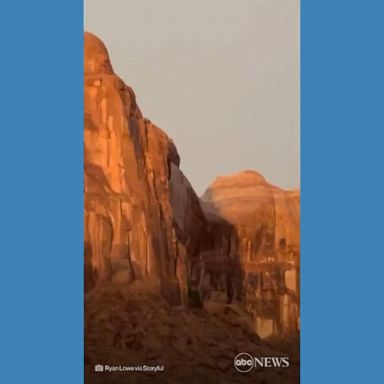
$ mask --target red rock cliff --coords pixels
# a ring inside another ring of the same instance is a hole
[[[113,71],[106,48],[100,40],[90,33],[85,33],[84,79],[84,157],[85,179],[84,185],[85,213],[85,278],[87,290],[105,280],[130,283],[135,279],[152,281],[171,302],[186,300],[187,271],[186,262],[187,252],[191,256],[196,250],[196,245],[199,240],[199,230],[204,220],[196,195],[179,169],[179,158],[175,145],[162,130],[144,118],[136,102],[134,92]],[[175,197],[172,180],[186,188],[179,188]]]

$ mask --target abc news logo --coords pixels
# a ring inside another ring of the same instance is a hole
[[[245,373],[250,372],[254,368],[285,368],[289,367],[289,357],[253,357],[247,353],[239,353],[234,359],[234,366],[237,371],[241,373]]]

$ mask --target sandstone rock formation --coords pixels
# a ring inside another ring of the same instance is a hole
[[[185,262],[186,254],[194,255],[204,219],[197,197],[179,169],[179,156],[173,143],[163,131],[144,118],[136,102],[134,93],[113,71],[106,49],[101,41],[91,33],[85,33],[84,75],[85,79],[84,111],[85,225],[85,259],[86,289],[90,289],[101,281],[110,280],[129,283],[136,279],[151,279],[156,281],[165,297],[175,303],[186,299],[187,272]],[[174,192],[173,180],[177,187],[177,196]]]
[[[201,252],[202,268],[207,290],[225,290],[230,300],[234,297],[244,302],[249,311],[254,315],[255,328],[260,336],[283,335],[291,335],[299,332],[299,254],[300,250],[299,213],[300,198],[298,191],[285,191],[270,184],[259,174],[253,171],[245,171],[234,175],[218,177],[202,196],[202,205],[209,224],[208,229],[210,240]]]

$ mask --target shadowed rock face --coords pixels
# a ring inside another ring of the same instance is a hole
[[[179,156],[173,143],[163,131],[144,118],[136,102],[134,92],[113,72],[106,48],[100,40],[90,33],[85,33],[84,80],[84,158],[85,178],[84,182],[85,196],[85,269],[87,290],[105,280],[128,283],[136,279],[155,281],[164,296],[176,303],[186,299],[187,272],[185,258],[194,254],[204,219],[198,200],[193,190],[179,169]],[[177,197],[171,194],[173,181],[186,187],[178,189]]]
[[[202,196],[202,206],[209,223],[211,242],[201,253],[202,263],[199,270],[204,277],[206,290],[224,290],[230,300],[234,297],[244,302],[248,310],[254,316],[255,328],[260,336],[291,335],[299,332],[299,246],[300,242],[299,217],[300,196],[298,191],[285,191],[270,184],[259,174],[253,171],[245,171],[233,175],[217,178]]]

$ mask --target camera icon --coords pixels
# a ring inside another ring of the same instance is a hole
[[[95,372],[103,372],[104,368],[103,365],[97,364],[99,365],[95,365]]]

